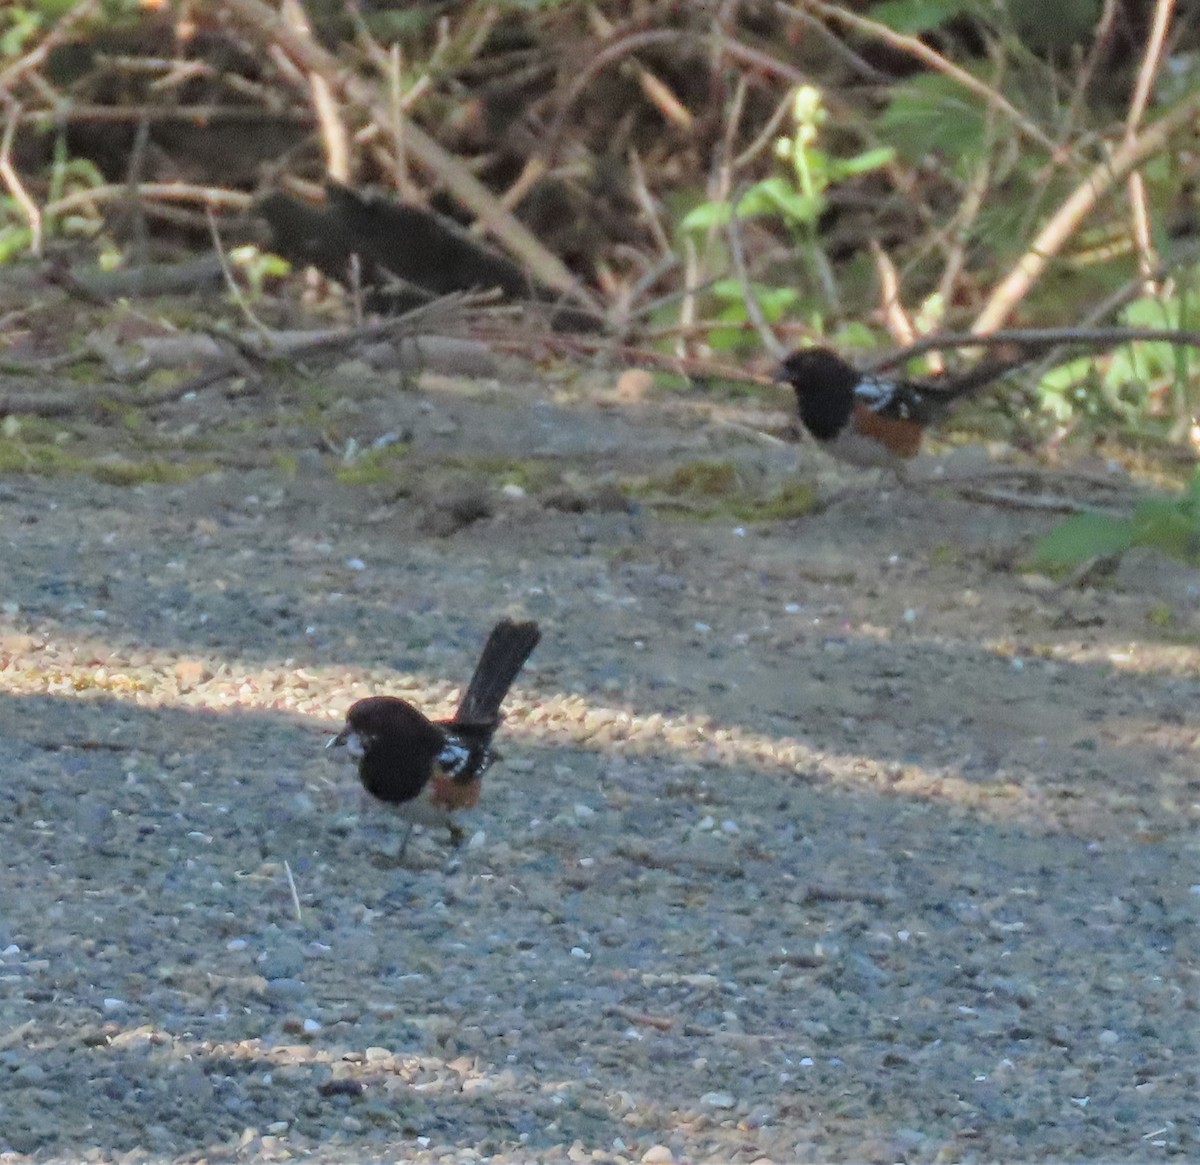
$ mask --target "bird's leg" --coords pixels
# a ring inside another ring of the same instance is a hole
[[[406,824],[406,829],[404,834],[395,860],[398,865],[403,861],[409,840],[413,830],[413,822],[409,821]]]

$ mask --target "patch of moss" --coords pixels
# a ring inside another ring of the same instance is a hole
[[[664,371],[660,371],[653,374],[653,388],[662,393],[685,394],[695,389],[695,383],[692,379],[677,373]]]
[[[799,481],[788,481],[770,493],[758,493],[748,486],[732,463],[724,461],[694,461],[678,466],[664,477],[652,479],[630,489],[656,507],[700,519],[733,519],[741,521],[775,521],[801,517],[813,512],[819,502],[817,492],[811,484]]]
[[[814,486],[807,482],[793,481],[785,484],[771,494],[761,497],[749,497],[734,499],[729,508],[732,515],[746,521],[777,521],[797,518],[812,514],[818,505],[818,493]]]
[[[56,418],[47,418],[31,414],[10,414],[4,418],[2,426],[3,438],[25,444],[39,444],[43,443],[61,445],[72,440],[75,435],[64,427],[64,420]]]
[[[12,438],[0,441],[0,473],[17,473],[48,477],[87,475],[102,483],[124,486],[185,481],[218,468],[215,462],[207,461],[169,462],[159,458],[135,460],[108,455],[101,459],[95,459],[67,449],[61,441],[33,441]]]
[[[931,556],[931,562],[936,565],[943,565],[948,566],[955,565],[960,562],[963,556],[961,549],[949,544],[940,544],[933,549]]]
[[[1146,615],[1147,622],[1152,626],[1160,629],[1169,627],[1175,622],[1175,610],[1167,603],[1156,603],[1147,610]]]
[[[168,462],[156,457],[139,461],[120,459],[107,459],[91,462],[86,469],[94,479],[104,484],[119,486],[135,486],[145,484],[167,484],[185,481],[218,469],[216,462],[208,461]]]
[[[543,459],[510,457],[501,455],[486,455],[471,457],[458,455],[444,459],[443,465],[462,470],[494,482],[499,485],[518,485],[528,493],[536,494],[559,482],[561,475],[553,463]]]
[[[345,484],[358,485],[371,485],[388,483],[395,479],[398,468],[409,452],[410,444],[406,442],[397,442],[379,448],[365,450],[351,462],[339,465],[334,472],[335,479]]]
[[[97,358],[85,354],[80,356],[78,360],[60,369],[59,374],[65,379],[75,384],[88,385],[94,384],[103,369],[103,362]]]
[[[662,492],[675,496],[704,497],[708,498],[723,497],[738,489],[740,485],[737,469],[728,461],[695,461],[683,464],[675,469],[665,478],[655,483]]]
[[[0,473],[23,473],[41,476],[55,476],[86,471],[87,460],[65,450],[60,445],[42,442],[30,442],[17,439],[0,440]]]

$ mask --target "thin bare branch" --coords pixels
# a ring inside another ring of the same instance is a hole
[[[547,155],[553,159],[569,113],[577,100],[603,70],[616,61],[650,45],[673,42],[693,37],[697,34],[675,29],[652,29],[624,36],[597,52],[583,71],[574,81],[562,99],[547,134]]]
[[[1093,34],[1093,42],[1086,58],[1076,73],[1072,92],[1060,130],[1060,142],[1064,144],[1075,134],[1079,118],[1079,112],[1083,105],[1093,76],[1108,42],[1118,9],[1119,0],[1104,0],[1103,8]]]
[[[1148,37],[1126,121],[1126,141],[1133,139],[1140,125],[1162,63],[1164,46],[1175,0],[1157,0],[1151,31]],[[1155,267],[1158,261],[1152,238],[1149,207],[1144,181],[1139,171],[1133,171],[1128,178],[1128,195],[1132,219],[1132,230],[1146,294],[1152,294],[1155,290],[1149,274]]]
[[[728,240],[734,269],[740,285],[744,304],[749,318],[758,334],[763,345],[776,359],[782,359],[787,349],[778,340],[765,319],[749,278],[743,249],[738,208],[746,191],[744,187],[737,191],[731,201],[731,211],[727,229]]]
[[[859,15],[842,6],[818,0],[800,0],[801,6],[810,9],[826,19],[843,24],[883,42],[953,80],[1007,118],[1023,136],[1053,155],[1058,148],[1050,137],[1016,108],[1000,93],[949,60],[918,38],[898,33],[882,23]],[[789,17],[795,17],[794,6],[779,2],[775,8]]]
[[[210,204],[206,208],[206,216],[215,252],[218,259],[226,286],[251,326],[264,337],[269,336],[269,330],[253,310],[243,293],[228,262],[216,219]]]
[[[1200,111],[1200,93],[1194,93],[1137,136],[1126,140],[1114,150],[1110,158],[1096,166],[1067,198],[1042,229],[1028,250],[996,288],[972,326],[972,331],[981,334],[990,332],[1001,326],[1043,273],[1051,258],[1057,255],[1082,222],[1102,200],[1137,167],[1165,148],[1173,134],[1187,128]]]
[[[31,72],[40,68],[56,46],[70,39],[77,25],[101,10],[103,0],[83,0],[53,22],[39,44],[0,72],[0,98],[6,97],[14,85]]]
[[[414,122],[404,119],[404,147],[411,156],[440,180],[455,198],[474,213],[491,235],[526,265],[540,282],[599,312],[598,307],[558,257],[549,251],[525,226],[504,210],[495,196],[464,165]],[[224,8],[239,21],[253,28],[265,42],[274,43],[307,73],[318,73],[327,79],[334,90],[361,108],[378,124],[392,133],[393,120],[385,97],[381,97],[374,86],[345,69],[339,61],[311,39],[296,32],[281,15],[262,0],[228,0]]]
[[[350,177],[350,152],[348,138],[330,82],[317,71],[309,71],[308,80],[312,106],[319,124],[326,157],[326,170],[330,177],[341,183],[348,182]],[[282,14],[300,36],[311,38],[312,30],[301,0],[284,0],[281,9]]]
[[[30,251],[39,257],[42,253],[43,231],[43,214],[26,190],[12,162],[12,148],[21,108],[19,103],[10,101],[2,138],[0,142],[0,175],[28,222],[31,236]]]
[[[1163,58],[1163,50],[1174,6],[1174,0],[1157,0],[1151,29],[1146,45],[1126,121],[1127,137],[1132,137],[1140,125],[1149,101]]]
[[[895,265],[876,239],[872,238],[869,244],[880,292],[880,309],[890,333],[900,344],[911,344],[915,337],[915,330],[901,301],[899,276]]]
[[[948,332],[920,338],[904,348],[868,366],[871,371],[892,367],[930,351],[970,348],[987,348],[1013,345],[1030,350],[1044,349],[1070,345],[1100,348],[1134,342],[1160,342],[1200,348],[1200,330],[1114,326],[1104,327],[1021,328],[998,330],[983,334],[972,332]]]
[[[157,200],[167,202],[197,203],[232,211],[247,211],[254,201],[250,195],[221,188],[196,186],[184,183],[147,183],[137,186],[138,197],[143,200]],[[43,212],[48,216],[57,216],[81,208],[129,197],[130,189],[126,184],[102,186],[76,191],[46,205]]]
[[[644,217],[662,256],[671,256],[675,254],[667,229],[662,222],[659,212],[649,188],[640,156],[635,147],[631,147],[629,152],[630,170],[634,194],[642,211]]]

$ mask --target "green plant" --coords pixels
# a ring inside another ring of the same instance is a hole
[[[1178,497],[1145,499],[1137,505],[1132,515],[1126,518],[1096,513],[1084,513],[1069,518],[1038,541],[1031,554],[1031,566],[1054,573],[1069,570],[1092,559],[1119,555],[1135,546],[1152,547],[1188,563],[1200,565],[1200,468],[1196,468],[1185,490]]]
[[[836,301],[830,269],[819,241],[817,226],[828,205],[827,193],[834,184],[885,166],[895,154],[890,148],[875,148],[847,157],[837,157],[818,145],[820,130],[827,118],[820,89],[807,84],[796,89],[791,100],[792,133],[775,142],[775,156],[784,163],[784,170],[750,186],[737,200],[706,201],[685,216],[680,225],[685,232],[703,233],[727,226],[736,212],[738,218],[774,217],[796,241],[798,253],[804,258],[813,285],[824,289],[826,302]],[[765,318],[773,323],[803,305],[808,298],[794,285],[772,286],[754,283],[748,290],[757,298]],[[713,284],[712,295],[719,301],[718,320],[731,325],[743,325],[747,318],[743,288],[739,280],[727,279]],[[745,337],[741,326],[727,330],[717,329],[709,338],[714,347],[727,349]]]
[[[231,263],[244,273],[253,300],[261,299],[267,279],[284,277],[291,272],[291,264],[279,256],[249,244],[232,249],[229,255]]]
[[[1086,422],[1103,427],[1108,434],[1117,429],[1129,436],[1177,440],[1185,435],[1193,417],[1200,409],[1200,396],[1193,378],[1197,357],[1191,348],[1162,342],[1144,342],[1122,346],[1099,358],[1082,356],[1059,365],[1042,376],[1034,390],[1039,409],[1058,422]],[[1195,329],[1188,284],[1183,280],[1158,296],[1144,296],[1132,302],[1121,312],[1120,324],[1137,327]]]

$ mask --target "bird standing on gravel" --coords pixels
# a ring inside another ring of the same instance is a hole
[[[344,728],[325,747],[344,746],[357,761],[360,780],[368,793],[394,810],[409,822],[396,861],[402,860],[414,823],[448,827],[453,846],[461,844],[463,832],[453,819],[456,811],[474,806],[479,800],[483,773],[499,756],[491,748],[492,738],[502,719],[500,707],[517,675],[539,641],[541,632],[536,622],[515,622],[505,618],[494,626],[456,712],[450,719],[433,721],[403,699],[380,695],[359,700],[349,708]]]
[[[1022,361],[983,363],[959,375],[916,381],[892,375],[859,371],[830,348],[816,347],[798,349],[785,358],[777,371],[776,379],[791,385],[796,395],[800,422],[822,448],[852,465],[898,469],[918,452],[924,429],[957,399],[988,384],[1014,368]]]

